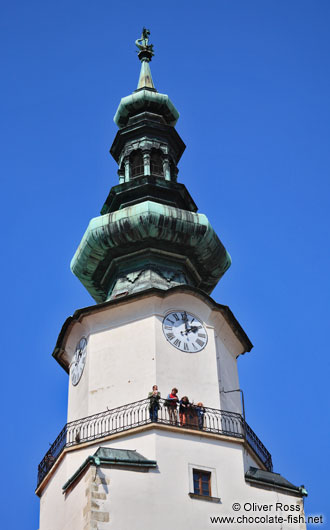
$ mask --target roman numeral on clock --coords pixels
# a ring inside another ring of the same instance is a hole
[[[198,317],[195,317],[186,311],[181,309],[180,309],[169,312],[164,318],[162,327],[165,338],[176,348],[191,355],[200,351],[207,345],[208,336],[205,328],[201,321]]]

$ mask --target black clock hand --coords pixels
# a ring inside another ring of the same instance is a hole
[[[198,330],[200,328],[197,326],[192,326],[191,328],[191,332],[192,330],[195,334]]]
[[[190,328],[188,328],[188,319],[187,314],[185,311],[182,315],[182,319],[185,325],[185,331],[181,331],[181,335],[185,335],[187,336],[190,331]]]
[[[188,313],[184,312],[182,318],[184,322],[186,331],[188,331],[188,321],[187,314]]]
[[[193,326],[187,330],[187,333],[191,332],[196,333],[198,331],[199,327],[197,326]]]

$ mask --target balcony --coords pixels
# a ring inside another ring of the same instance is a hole
[[[226,436],[245,440],[250,447],[269,472],[273,469],[271,455],[253,431],[238,413],[205,407],[201,415],[196,406],[192,406],[184,421],[180,421],[178,409],[167,406],[166,400],[160,399],[157,414],[157,421],[151,421],[151,416],[149,408],[150,404],[149,398],[125,405],[77,420],[66,424],[43,458],[38,467],[38,487],[57,460],[62,452],[66,448],[104,438],[110,435],[130,430],[151,423],[171,426],[181,429],[186,429]]]

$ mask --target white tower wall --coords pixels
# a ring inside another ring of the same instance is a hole
[[[223,516],[255,516],[260,514],[244,508],[245,502],[268,506],[260,515],[281,516],[277,503],[293,506],[295,515],[303,514],[302,499],[273,489],[263,489],[252,487],[244,478],[244,461],[247,450],[242,441],[222,439],[203,433],[199,435],[168,428],[155,427],[151,430],[149,425],[143,432],[117,437],[101,442],[102,447],[136,450],[147,458],[157,460],[157,468],[144,472],[116,466],[87,467],[66,493],[62,493],[62,487],[68,478],[73,475],[85,459],[98,448],[96,444],[67,453],[54,471],[52,479],[42,494],[40,530],[78,530],[91,528],[125,530],[129,528],[166,530],[170,527],[197,530],[216,527],[211,522],[210,517]],[[214,502],[192,497],[188,494],[193,492],[192,469],[211,471],[211,491]],[[240,525],[256,530],[260,528],[276,530],[305,528],[304,524],[287,522],[284,527],[282,523]],[[232,510],[233,501],[243,506],[239,513]],[[250,460],[257,467],[257,462],[249,455]],[[234,528],[229,524],[222,524],[228,528]]]
[[[164,298],[153,295],[123,304],[119,311],[114,305],[86,316],[73,327],[65,348],[69,357],[73,355],[77,340],[84,335],[88,340],[86,364],[79,385],[73,386],[69,380],[68,422],[145,398],[154,384],[158,386],[164,398],[175,385],[179,390],[179,396],[186,395],[195,402],[201,401],[208,407],[241,412],[240,396],[233,394],[227,395],[218,393],[222,385],[227,391],[239,388],[236,357],[242,352],[242,347],[221,314],[212,308],[205,302],[187,293],[172,293]],[[186,310],[195,315],[203,322],[208,334],[208,342],[204,349],[195,353],[182,352],[172,346],[164,337],[162,323],[164,317],[170,310]],[[80,335],[76,331],[77,325]]]

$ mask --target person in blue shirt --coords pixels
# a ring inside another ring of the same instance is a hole
[[[159,401],[161,396],[160,392],[158,390],[158,386],[153,384],[152,391],[148,393],[148,397],[150,402],[149,406],[149,410],[150,420],[153,422],[157,422],[158,420]]]
[[[198,422],[198,426],[201,431],[204,427],[204,419],[205,409],[202,402],[198,402],[195,408],[197,412]]]

